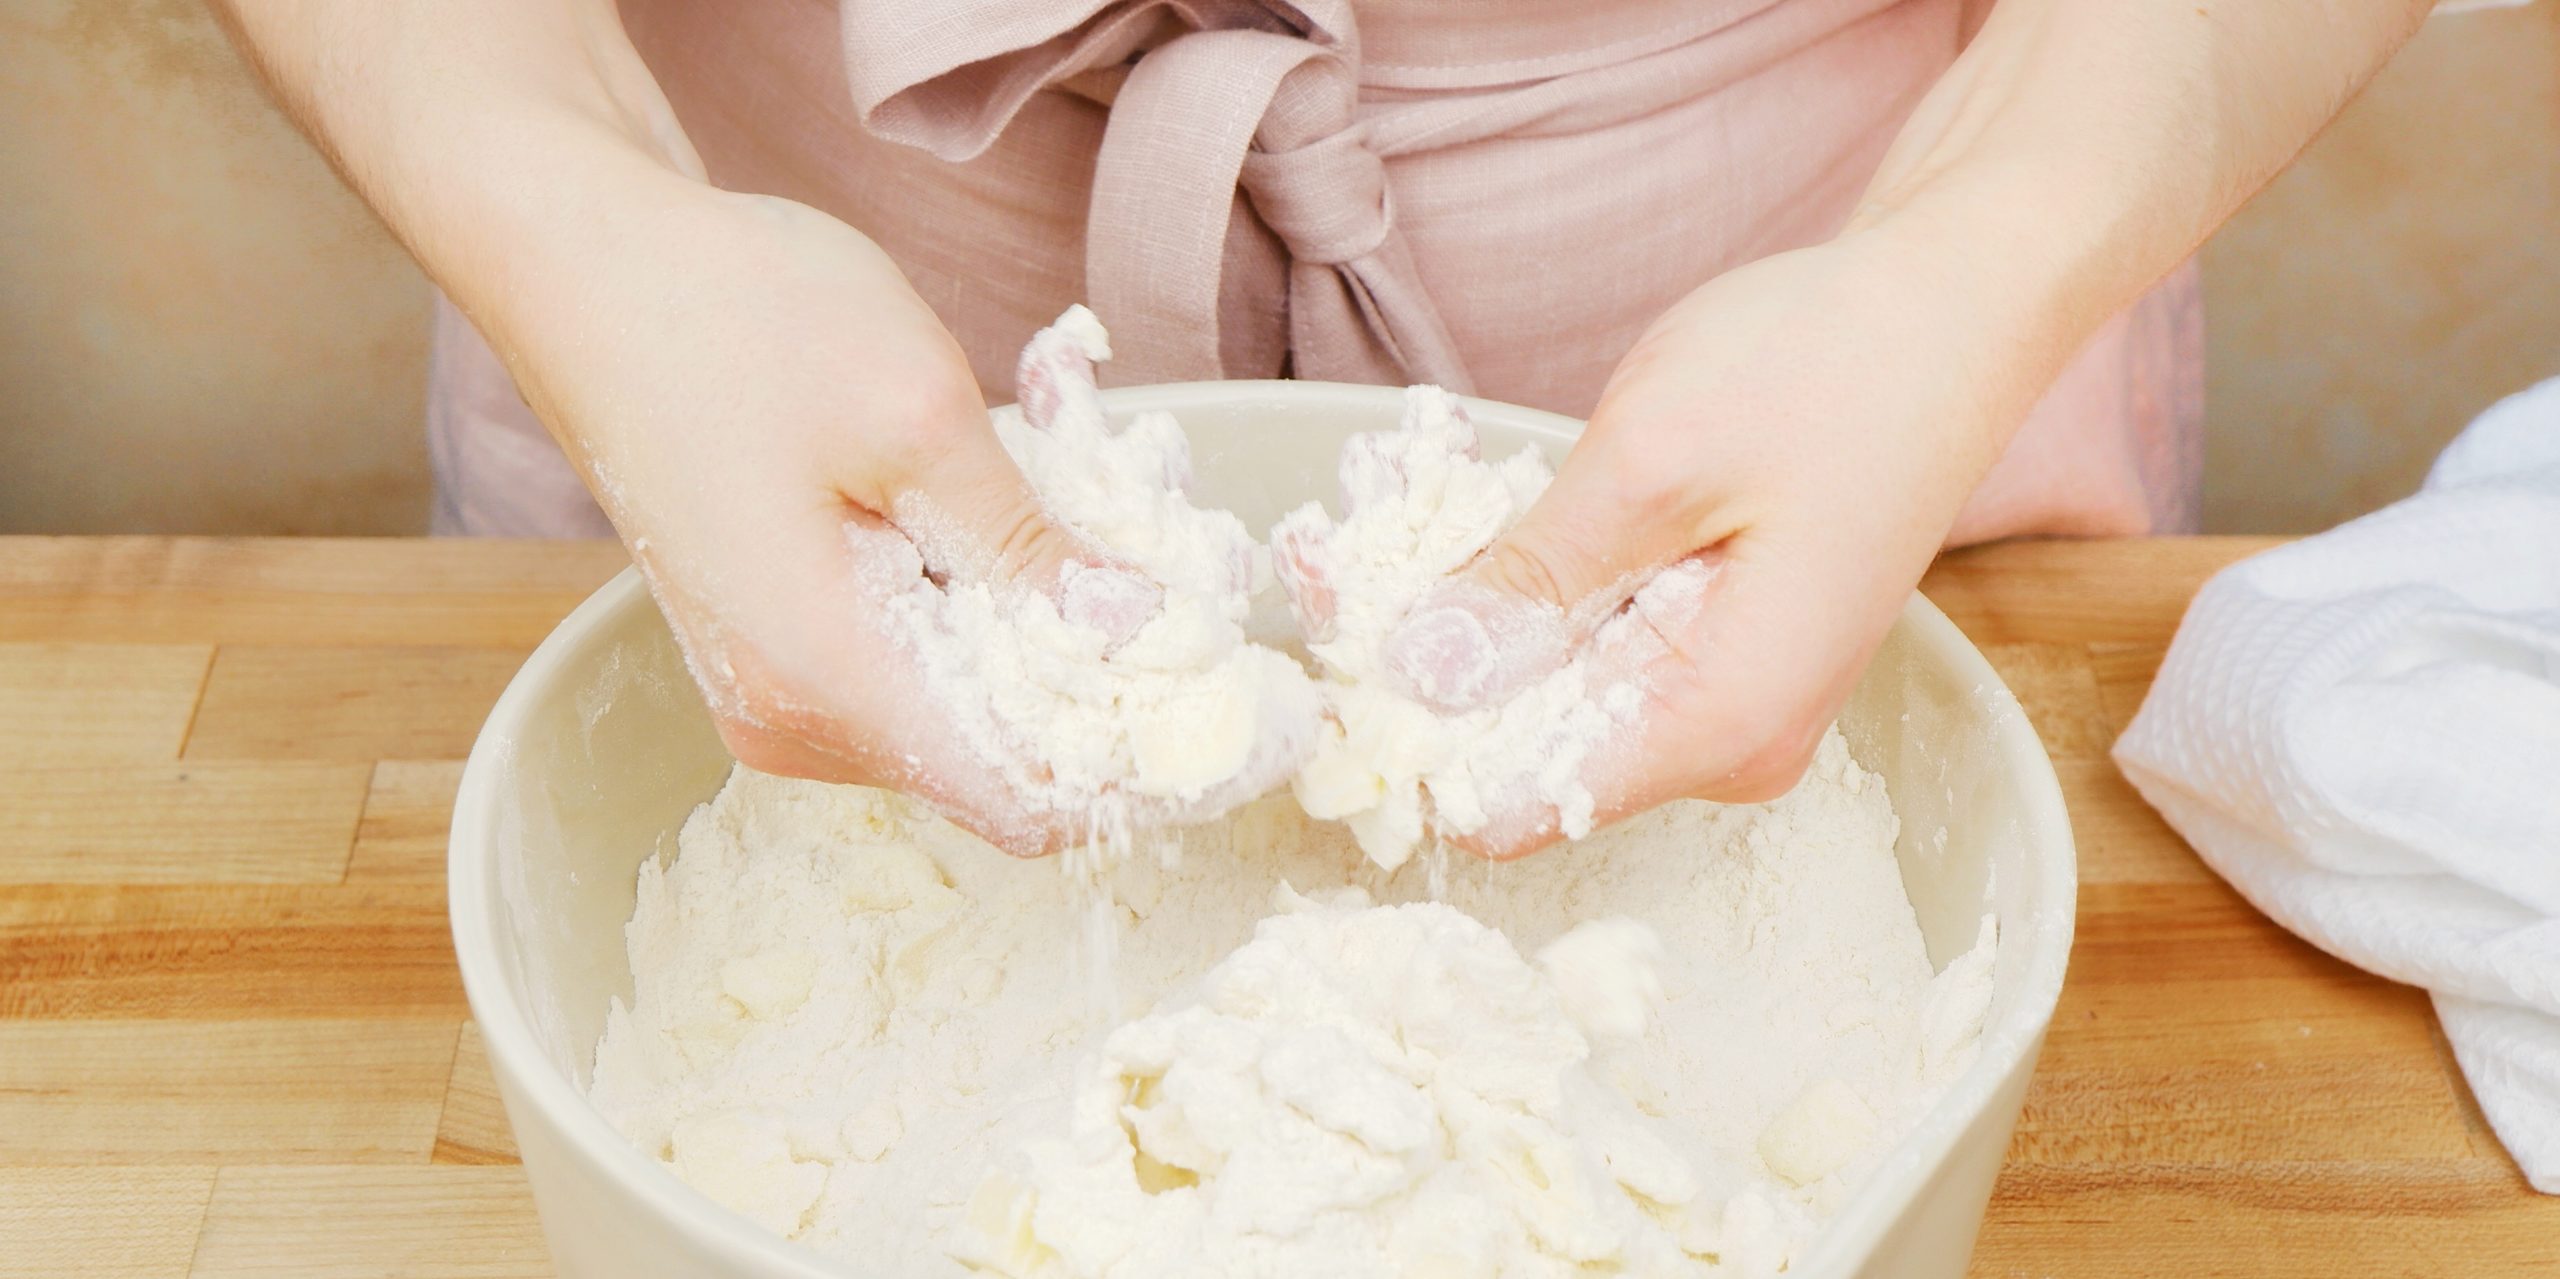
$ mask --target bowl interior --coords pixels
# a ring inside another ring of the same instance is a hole
[[[456,810],[452,872],[457,951],[494,1060],[534,1104],[562,1113],[563,1126],[603,1164],[642,1177],[663,1176],[585,1106],[582,1094],[609,1001],[632,991],[623,942],[639,862],[668,846],[690,810],[715,793],[730,763],[662,618],[628,571],[567,620],[511,684],[474,751]],[[2002,1079],[2031,1057],[2055,1002],[2070,931],[2073,885],[2070,835],[2049,763],[2005,687],[1942,614],[1915,597],[1856,692],[1842,725],[1858,760],[1884,775],[1902,821],[1897,854],[1933,963],[1941,965],[1970,947],[1985,909],[1997,913],[2002,931],[1993,1002],[1976,1065],[1838,1216],[1815,1262],[1874,1240]],[[1308,497],[1334,498],[1333,460],[1348,434],[1393,425],[1401,398],[1394,390],[1301,383],[1220,383],[1112,392],[1115,412],[1175,409],[1194,440],[1198,494],[1262,528]],[[1532,410],[1471,403],[1488,455],[1534,445],[1560,461],[1577,424]]]

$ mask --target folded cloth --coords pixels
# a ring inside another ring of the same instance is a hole
[[[2244,560],[2211,579],[2188,610],[2151,692],[2113,753],[2129,779],[2220,875],[2277,922],[2351,964],[2429,990],[2453,1050],[2491,1126],[2537,1190],[2560,1195],[2560,378],[2495,404],[2442,454],[2418,495],[2325,534]]]

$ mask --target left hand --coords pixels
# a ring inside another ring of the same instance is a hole
[[[1679,797],[1766,800],[1791,787],[1971,491],[2075,347],[2183,259],[2303,146],[2432,10],[2431,0],[2337,6],[2308,0],[2242,0],[2197,7],[2002,0],[1902,127],[1841,238],[1736,269],[1698,289],[1660,318],[1620,366],[1550,492],[1509,535],[1414,613],[1400,637],[1415,693],[1465,686],[1473,704],[1506,696],[1563,655],[1451,643],[1451,637],[1540,633],[1497,616],[1471,626],[1431,614],[1565,607],[1570,617],[1606,616],[1629,575],[1694,555],[1716,570],[1695,608],[1645,609],[1587,654],[1599,669],[1647,676],[1646,716],[1583,770],[1603,820]],[[1554,813],[1513,812],[1465,840],[1496,856],[1527,852],[1555,838]]]
[[[1602,822],[1684,796],[1739,802],[1771,800],[1793,786],[1974,488],[2039,389],[2042,358],[2018,359],[1991,338],[2001,329],[1952,263],[1934,261],[1885,233],[1863,233],[1742,266],[1695,291],[1659,319],[1621,363],[1552,487],[1515,528],[1410,615],[1401,640],[1436,607],[1483,613],[1561,607],[1596,675],[1640,675],[1647,699],[1637,728],[1604,744],[1584,771]],[[1713,571],[1697,605],[1592,638],[1596,621],[1631,607],[1625,593],[1638,574],[1694,556]],[[1449,661],[1502,672],[1474,701],[1497,701],[1560,661],[1449,652],[1442,627],[1432,643],[1403,647],[1410,662]],[[1526,853],[1557,838],[1555,814],[1542,808],[1506,813],[1460,843],[1497,858]],[[1461,632],[1500,635],[1532,630],[1486,616]]]

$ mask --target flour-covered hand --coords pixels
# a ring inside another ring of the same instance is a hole
[[[1081,834],[1087,814],[1035,810],[926,688],[917,654],[888,631],[880,605],[929,580],[1055,600],[1054,617],[1088,626],[1104,650],[1146,624],[1159,599],[1154,583],[1098,563],[1105,561],[1047,517],[996,434],[965,355],[879,247],[854,228],[798,202],[719,189],[611,6],[515,0],[373,0],[359,5],[223,0],[215,8],[293,116],[497,353],[614,522],[676,631],[731,749],[759,770],[903,788],[1014,852],[1048,851]],[[1055,342],[1027,367],[1026,397],[1075,371]]]
[[[1712,281],[1666,313],[1627,355],[1554,483],[1523,519],[1463,572],[1418,603],[1390,643],[1390,668],[1418,695],[1450,707],[1494,703],[1571,654],[1581,656],[1600,685],[1633,676],[1644,697],[1633,726],[1598,745],[1583,771],[1602,822],[1679,797],[1758,802],[1792,787],[1997,448],[1996,423],[2023,415],[2033,388],[1967,356],[1964,294],[1879,240],[1852,239],[1762,260]],[[1523,810],[1457,841],[1497,857],[1530,851],[1558,837],[1552,813]],[[1534,662],[1489,648],[1493,637],[1541,634],[1531,619],[1562,615],[1569,629]],[[1663,568],[1687,562],[1688,590],[1637,592]]]
[[[932,575],[1051,593],[1071,617],[1126,635],[1155,607],[1152,588],[1128,574],[1065,571],[1100,559],[1047,517],[998,439],[963,354],[882,251],[852,229],[800,204],[653,178],[630,182],[577,239],[532,272],[493,327],[521,387],[581,468],[667,613],[732,752],[761,771],[905,789],[1012,852],[1049,852],[1078,834],[1079,817],[1031,810],[954,729],[947,708],[927,694],[915,654],[885,627],[885,602]]]

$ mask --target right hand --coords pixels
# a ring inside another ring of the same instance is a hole
[[[1031,813],[936,709],[910,656],[880,625],[887,596],[915,585],[917,547],[937,570],[1054,590],[1062,566],[1094,557],[1045,516],[995,434],[964,354],[879,248],[851,228],[811,208],[777,198],[735,194],[658,172],[592,204],[576,238],[521,266],[499,314],[482,320],[530,402],[576,462],[667,614],[732,753],[759,771],[903,789],[1018,856],[1055,851],[1081,830],[1082,814]]]

